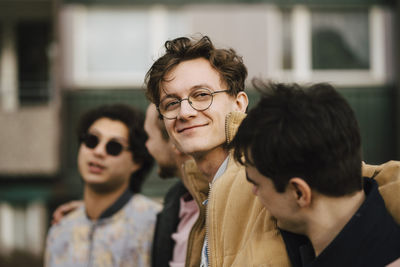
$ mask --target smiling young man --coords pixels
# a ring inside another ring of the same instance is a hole
[[[288,266],[288,260],[282,240],[273,221],[266,210],[251,193],[249,184],[245,182],[245,169],[234,161],[227,147],[243,117],[248,104],[248,99],[244,89],[244,84],[247,74],[247,70],[240,56],[232,49],[216,49],[207,36],[197,39],[183,37],[165,42],[166,53],[156,60],[146,75],[147,93],[150,100],[156,105],[170,137],[181,152],[191,155],[197,164],[185,164],[185,175],[188,182],[188,190],[195,199],[201,199],[200,191],[196,184],[199,179],[196,166],[211,185],[207,201],[199,203],[200,215],[190,236],[186,261],[186,266],[261,266],[265,263],[269,266]]]
[[[388,207],[399,206],[399,164],[390,163],[385,166],[385,170],[368,166],[364,166],[364,173],[371,172],[366,169],[375,169],[374,179],[362,178],[361,141],[357,120],[350,106],[342,96],[329,84],[315,84],[308,88],[303,88],[297,85],[256,83],[257,87],[262,91],[261,100],[249,113],[241,125],[231,145],[235,150],[235,159],[246,166],[247,179],[253,187],[252,191],[275,218],[284,238],[292,266],[350,266],[354,267],[375,266],[385,266],[400,257],[400,228],[395,219],[400,223],[400,213]],[[384,201],[379,191],[385,192]],[[378,183],[385,184],[378,189]]]
[[[52,267],[71,266],[150,266],[150,253],[156,215],[160,205],[139,194],[141,187],[146,175],[152,167],[153,161],[145,146],[147,136],[143,129],[144,117],[140,111],[124,105],[100,106],[82,115],[78,128],[79,147],[78,158],[78,168],[84,184],[84,204],[67,215],[59,223],[52,226],[49,232],[46,245],[45,266]]]

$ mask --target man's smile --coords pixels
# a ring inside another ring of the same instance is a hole
[[[182,127],[177,128],[177,132],[179,133],[188,132],[188,131],[203,127],[207,126],[209,124],[207,123],[203,124],[199,124],[193,125]]]

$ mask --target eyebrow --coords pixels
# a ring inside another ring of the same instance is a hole
[[[205,88],[210,90],[213,91],[214,89],[211,90],[212,87],[210,85],[203,83],[191,87],[189,91],[189,94],[195,90],[202,88]],[[162,98],[160,98],[160,104],[164,99],[169,98],[176,98],[180,99],[180,97],[175,93],[167,94],[165,89],[161,88],[161,89],[166,95]]]
[[[160,103],[164,100],[168,98],[178,98],[179,100],[179,97],[175,94],[167,94],[162,98],[160,99]]]
[[[196,85],[191,88],[191,92],[192,91],[196,89],[204,88],[211,89],[211,86],[207,84],[198,84],[200,85]]]

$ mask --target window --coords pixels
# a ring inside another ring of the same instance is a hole
[[[282,15],[282,46],[283,51],[282,56],[283,56],[282,61],[282,65],[284,70],[291,69],[292,67],[292,40],[291,13],[291,9],[287,8],[283,8],[281,11]]]
[[[51,29],[49,21],[22,21],[17,24],[16,31],[17,40],[18,74],[18,95],[20,105],[26,105],[47,102],[49,98],[49,76],[50,68],[49,51],[51,40]]]
[[[368,14],[368,10],[340,10],[336,11],[316,10],[312,10],[311,17],[312,51],[312,68],[316,70],[329,69],[360,69],[367,70],[370,68],[369,47],[369,35]]]
[[[149,38],[147,38],[150,20],[147,12],[138,10],[124,11],[126,10],[110,10],[94,9],[87,13],[86,22],[86,49],[87,47],[86,64],[88,73],[107,75],[109,73],[127,72],[131,71],[135,73],[143,71],[143,66],[149,64],[149,59],[147,56],[150,48],[149,43]]]
[[[275,49],[270,51],[269,59],[280,55],[280,60],[269,70],[268,77],[289,82],[317,82],[324,81],[331,82],[341,85],[376,85],[388,82],[392,78],[388,71],[392,63],[391,60],[390,37],[392,30],[392,10],[375,6],[367,8],[310,8],[299,5],[276,9],[278,14],[275,23],[275,30],[268,33],[269,39],[274,40],[280,40],[281,45],[274,45]]]
[[[64,81],[71,88],[129,88],[142,86],[145,74],[152,64],[154,59],[158,57],[159,51],[166,39],[175,37],[182,34],[185,28],[182,22],[182,14],[177,11],[171,10],[161,6],[137,7],[101,7],[91,6],[69,5],[64,8],[61,16],[62,32],[64,48],[63,52],[65,60],[66,75]]]

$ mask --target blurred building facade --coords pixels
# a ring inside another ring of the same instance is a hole
[[[280,0],[210,0],[204,1],[182,0],[149,1],[129,0],[0,0],[0,252],[5,253],[18,249],[41,255],[51,213],[57,205],[70,199],[80,198],[81,184],[76,167],[77,144],[75,134],[75,125],[81,113],[89,108],[105,103],[122,102],[138,106],[144,110],[148,103],[143,92],[143,79],[146,71],[161,53],[165,40],[181,36],[208,35],[217,46],[232,47],[243,57],[249,71],[248,91],[252,105],[257,101],[257,94],[252,90],[250,80],[255,77],[287,82],[307,83],[324,81],[333,83],[350,102],[358,117],[362,133],[364,160],[370,163],[379,163],[400,157],[399,127],[399,37],[397,32],[400,14],[398,1],[370,0]],[[146,195],[161,196],[170,183],[162,181],[153,173],[144,188]]]

